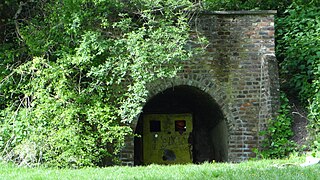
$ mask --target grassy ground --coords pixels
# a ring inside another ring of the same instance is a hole
[[[6,164],[0,162],[0,179],[58,179],[140,179],[204,179],[248,179],[252,180],[261,179],[278,179],[282,180],[289,179],[294,179],[301,180],[306,179],[310,180],[315,179],[320,179],[320,164],[306,167],[300,167],[299,164],[303,162],[303,159],[295,159],[287,160],[268,160],[250,161],[237,164],[227,163],[207,163],[200,165],[196,165],[192,164],[188,165],[180,165],[164,166],[156,165],[133,167],[119,167],[119,166],[103,168],[64,169],[40,168],[28,168],[16,167],[12,165]]]

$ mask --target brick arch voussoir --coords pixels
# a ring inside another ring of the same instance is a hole
[[[159,79],[149,84],[148,84],[147,88],[149,92],[146,103],[153,97],[169,88],[173,88],[176,86],[186,85],[187,86],[195,87],[206,93],[210,95],[213,100],[218,104],[222,112],[226,122],[228,128],[228,132],[232,130],[234,126],[232,113],[230,108],[229,105],[227,96],[214,80],[207,78],[209,79],[197,78],[193,78],[192,80],[184,78],[178,77],[174,77],[176,78],[160,79]],[[139,116],[142,114],[140,113],[133,121],[130,126],[134,131],[136,127],[138,122]],[[142,106],[145,106],[145,102]]]

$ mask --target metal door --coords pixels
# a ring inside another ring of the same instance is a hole
[[[192,147],[191,143],[192,121],[192,114],[146,114],[143,118],[143,152],[144,164],[177,164],[192,163]]]

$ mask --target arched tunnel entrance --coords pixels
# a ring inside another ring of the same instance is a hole
[[[151,98],[145,105],[139,118],[135,133],[141,135],[134,138],[134,160],[135,165],[139,165],[153,163],[151,156],[145,155],[155,152],[153,148],[161,149],[163,152],[154,154],[154,156],[159,156],[160,161],[154,160],[154,163],[164,164],[170,164],[174,163],[178,156],[190,156],[189,161],[195,163],[199,163],[209,161],[223,162],[228,160],[228,151],[227,142],[228,132],[224,116],[219,106],[210,95],[195,87],[182,85],[167,89]],[[174,139],[170,142],[182,145],[176,146],[171,146],[171,149],[167,149],[164,144],[154,144],[151,148],[152,140],[157,140],[163,131],[166,131],[165,136],[170,136],[167,140]],[[188,148],[188,150],[179,154],[175,152]],[[181,162],[177,161],[176,163],[184,163],[188,161],[187,157]],[[171,127],[177,133],[175,134],[167,129]],[[178,137],[188,134],[188,137],[180,139]],[[179,125],[183,126],[184,130],[179,130]],[[186,143],[189,145],[183,146],[182,143]],[[145,121],[149,119],[151,121]],[[172,126],[169,126],[170,122]]]

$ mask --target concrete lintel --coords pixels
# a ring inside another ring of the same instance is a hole
[[[251,11],[245,10],[247,11],[200,11],[199,15],[200,14],[209,15],[262,15],[269,14],[273,15],[278,13],[277,12],[276,10],[255,10]]]

